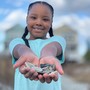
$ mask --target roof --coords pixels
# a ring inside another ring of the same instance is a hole
[[[71,28],[71,27],[67,25],[63,25],[62,27],[58,27],[58,28],[54,30],[54,34],[61,35],[63,33],[70,33],[68,32],[72,33],[71,32],[75,34],[77,34],[77,32],[73,29],[75,28]]]

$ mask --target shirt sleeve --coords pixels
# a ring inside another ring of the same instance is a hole
[[[25,44],[23,40],[24,39],[19,38],[15,38],[17,39],[14,39],[10,42],[9,47],[10,53],[12,56],[12,63],[14,64],[15,63],[15,59],[13,55],[13,51],[16,45],[21,44]]]
[[[58,55],[58,59],[59,59],[61,64],[64,63],[65,58],[64,54],[65,55],[66,42],[64,38],[60,36],[54,36],[50,38],[44,43],[45,44],[41,46],[44,46],[42,48],[46,45],[54,41],[59,43],[61,45],[62,49],[62,53],[59,57]]]

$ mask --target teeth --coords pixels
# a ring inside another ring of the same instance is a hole
[[[44,28],[42,27],[34,27],[34,29],[38,30],[42,30]]]
[[[34,29],[38,30],[42,30],[43,29],[37,28]]]

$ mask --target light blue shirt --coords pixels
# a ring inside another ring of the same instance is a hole
[[[15,77],[14,90],[61,90],[61,78],[60,74],[59,77],[58,81],[54,82],[56,81],[52,81],[50,84],[46,83],[42,83],[39,81],[33,81],[35,80],[31,81],[30,79],[25,78],[23,74],[20,73],[18,67],[15,71]],[[42,39],[28,40],[31,50],[39,57],[40,57],[40,53],[43,47],[48,44],[55,41],[56,42],[60,43],[60,44],[62,48],[62,55],[60,59],[60,61],[61,65],[64,61],[64,53],[66,45],[66,43],[63,37],[58,36],[54,36],[48,39]],[[12,54],[13,52],[14,47],[19,44],[25,44],[25,43],[22,38],[17,38],[13,40],[12,40],[9,46],[10,51],[12,56],[12,61],[14,65],[15,61],[15,60]]]

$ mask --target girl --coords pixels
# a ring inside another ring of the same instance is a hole
[[[15,69],[15,83],[14,90],[50,90],[61,90],[61,79],[60,75],[64,74],[63,73],[63,71],[61,65],[64,61],[64,53],[66,45],[65,40],[61,37],[57,36],[53,36],[52,24],[53,20],[53,15],[54,11],[52,6],[46,2],[40,1],[35,1],[37,2],[32,3],[29,5],[27,14],[26,21],[27,25],[25,29],[25,33],[23,34],[22,38],[17,38],[11,41],[10,46],[9,46],[11,54],[12,54],[13,62],[14,65],[13,66]],[[51,64],[55,64],[57,72],[58,73],[52,73],[48,74],[46,73],[42,75],[43,74],[39,74],[33,69],[28,68],[24,68],[25,66],[25,62],[27,61],[35,65],[40,66],[40,64],[47,64],[45,63]],[[46,36],[49,31],[49,33],[51,38],[47,38]],[[26,37],[29,32],[30,36],[28,39]]]

